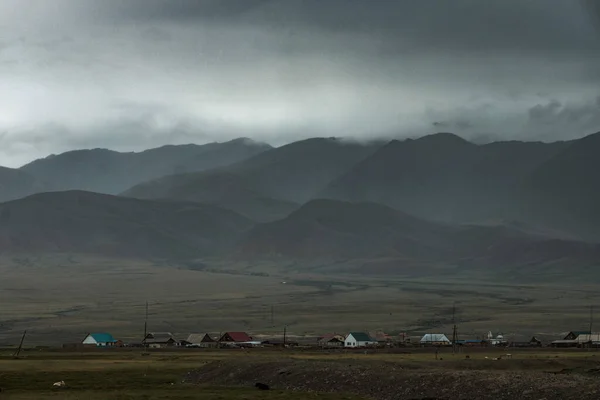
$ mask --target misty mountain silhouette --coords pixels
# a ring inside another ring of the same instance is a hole
[[[223,206],[260,221],[266,221],[284,217],[301,204],[312,198],[333,179],[376,150],[381,143],[364,144],[332,138],[315,138],[301,141],[267,151],[241,162],[222,168],[198,173],[169,176],[138,185],[123,193],[123,195],[139,198],[167,198],[196,201]]]
[[[124,153],[103,149],[81,150],[67,152],[34,161],[22,167],[21,170],[46,183],[51,190],[86,190],[109,194],[117,194],[141,182],[171,174],[200,171],[230,164],[250,157],[270,149],[269,145],[252,141],[246,138],[240,138],[229,142],[200,145],[170,145],[135,153]]]
[[[27,196],[31,194],[45,191],[49,189],[47,185],[40,181],[30,174],[22,170],[0,167],[0,202],[11,200]]]
[[[78,253],[111,256],[178,259],[217,253],[235,239],[238,234],[252,226],[253,222],[233,212],[212,206],[192,203],[148,201],[80,191],[68,191],[38,194],[22,199],[0,204],[0,254]]]
[[[491,227],[462,225],[458,226],[429,222],[416,218],[382,205],[371,203],[353,203],[330,200],[316,200],[308,203],[282,220],[256,226],[244,235],[239,245],[239,251],[243,256],[262,258],[266,255],[297,259],[325,259],[340,260],[388,258],[396,259],[399,266],[403,263],[411,265],[427,262],[453,265],[462,264],[485,266],[505,266],[548,263],[558,261],[568,263],[590,264],[600,259],[600,245],[560,240],[534,235],[512,228],[495,226]]]
[[[207,256],[257,259],[274,257],[309,260],[389,260],[392,266],[403,260],[412,265],[425,263],[463,265],[592,265],[600,262],[596,243],[600,242],[600,190],[595,173],[600,165],[600,132],[578,140],[551,143],[510,141],[476,145],[448,132],[404,141],[360,143],[334,138],[314,138],[271,149],[244,139],[227,143],[202,146],[170,146],[141,153],[124,154],[102,150],[72,152],[34,162],[20,170],[0,169],[0,187],[6,199],[49,190],[45,178],[55,185],[66,168],[64,186],[93,186],[110,190],[179,165],[195,168],[220,165],[203,171],[161,175],[134,185],[119,197],[78,191],[44,193],[0,204],[0,252],[77,252],[182,259]],[[122,180],[117,176],[125,164],[131,168]],[[105,163],[125,157],[129,162],[115,161],[118,168]]]

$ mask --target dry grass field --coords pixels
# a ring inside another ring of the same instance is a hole
[[[28,330],[27,345],[57,345],[81,340],[87,332],[107,331],[126,341],[139,341],[143,332],[144,304],[147,299],[150,305],[149,331],[169,331],[183,338],[193,332],[243,330],[256,334],[279,335],[286,324],[291,335],[313,335],[331,331],[368,330],[380,329],[392,333],[451,332],[452,308],[454,303],[461,337],[481,336],[488,331],[501,332],[510,338],[526,340],[532,335],[552,339],[566,331],[587,329],[589,325],[589,304],[600,304],[600,292],[595,284],[554,283],[522,284],[473,277],[469,279],[446,276],[419,277],[398,275],[376,276],[359,276],[310,267],[304,273],[297,267],[270,265],[251,266],[234,264],[192,269],[173,265],[127,260],[112,260],[63,256],[57,257],[0,259],[0,344],[15,345],[23,330]]]
[[[507,399],[511,398],[534,399],[591,399],[598,390],[597,382],[600,353],[584,351],[555,351],[545,350],[513,352],[512,358],[494,362],[490,358],[502,355],[502,350],[474,351],[467,360],[465,353],[452,355],[449,349],[440,352],[438,361],[434,358],[431,349],[415,350],[411,353],[347,352],[314,352],[295,350],[182,350],[174,351],[152,350],[146,356],[133,349],[87,351],[83,353],[29,349],[23,352],[21,358],[13,360],[11,350],[0,350],[0,400],[15,400],[49,398],[64,399],[223,399],[284,399],[288,400],[303,399],[346,400],[373,399],[379,400],[436,398],[441,399]],[[252,387],[258,381],[271,385],[271,391],[258,391]],[[52,383],[65,380],[66,388],[54,389]]]

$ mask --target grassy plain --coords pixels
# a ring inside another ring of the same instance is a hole
[[[144,304],[147,299],[150,304],[149,331],[169,331],[182,338],[193,332],[217,332],[231,330],[244,330],[255,334],[280,335],[286,324],[291,335],[317,335],[329,331],[372,330],[381,329],[391,333],[404,332],[416,335],[426,332],[443,332],[450,336],[452,329],[452,308],[455,303],[460,337],[482,336],[490,330],[518,340],[527,340],[533,335],[549,339],[560,337],[563,331],[589,329],[589,304],[600,304],[599,284],[556,280],[551,283],[518,283],[509,279],[489,279],[482,273],[469,276],[445,274],[427,276],[405,273],[374,275],[345,274],[330,267],[287,265],[253,265],[239,264],[186,267],[135,260],[110,260],[75,256],[0,258],[0,344],[15,345],[24,329],[28,331],[27,345],[53,345],[80,341],[88,332],[107,331],[126,341],[140,340],[143,330]]]
[[[542,350],[513,352],[513,358],[500,361],[487,360],[502,354],[500,350],[485,350],[472,352],[470,360],[466,360],[464,354],[452,355],[447,348],[439,354],[444,360],[435,360],[430,349],[418,350],[408,353],[357,352],[335,353],[302,351],[254,349],[250,350],[205,350],[151,351],[149,356],[143,356],[139,350],[127,349],[90,351],[82,353],[55,351],[40,351],[31,349],[25,351],[20,359],[12,359],[12,350],[0,350],[0,400],[17,400],[46,398],[67,399],[215,399],[230,400],[279,399],[294,400],[298,399],[355,400],[368,397],[383,398],[383,393],[376,392],[371,396],[356,392],[356,376],[350,373],[348,381],[342,380],[349,364],[358,368],[366,381],[370,379],[365,373],[400,380],[403,374],[412,379],[411,387],[418,383],[415,373],[427,377],[432,373],[438,376],[457,374],[458,378],[472,372],[474,376],[495,375],[494,383],[505,374],[544,374],[550,376],[567,371],[586,370],[597,366],[600,353],[583,351],[560,351]],[[251,387],[256,379],[270,384],[274,390],[263,392]],[[288,382],[277,381],[284,371],[295,367],[295,372],[287,378]],[[205,371],[199,382],[187,378],[197,370]],[[52,382],[65,380],[67,387],[63,389],[52,389]],[[216,372],[214,380],[205,374],[212,369]],[[567,381],[578,383],[576,376],[565,377]],[[332,381],[336,375],[342,381]],[[323,368],[329,372],[323,375]]]

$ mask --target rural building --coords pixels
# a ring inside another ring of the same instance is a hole
[[[83,345],[94,345],[98,347],[115,347],[122,346],[122,342],[116,340],[111,334],[105,333],[89,333],[82,342]]]
[[[468,347],[480,347],[488,345],[486,344],[488,343],[484,340],[478,339],[468,339],[464,340],[457,340],[456,343],[458,345]]]
[[[226,343],[251,343],[253,338],[246,333],[244,332],[226,332],[220,337],[219,342]]]
[[[540,347],[542,346],[542,342],[535,337],[531,337],[533,338],[529,341],[525,342],[517,342],[513,341],[508,344],[508,347],[519,347],[523,348],[530,347]]]
[[[154,332],[146,335],[143,342],[145,344],[152,348],[157,348],[170,347],[174,346],[178,343],[170,332]]]
[[[426,334],[421,338],[420,343],[423,346],[439,346],[450,345],[451,341],[447,338],[445,334]]]
[[[344,336],[336,334],[327,334],[317,338],[317,342],[320,347],[327,348],[337,348],[344,347],[345,340]]]
[[[369,336],[379,343],[381,345],[390,345],[394,342],[393,337],[389,335],[382,331],[377,331],[373,332],[369,332]]]
[[[203,334],[190,334],[185,341],[187,346],[200,347],[209,348],[213,347],[217,347],[217,339],[213,338],[207,333]]]
[[[589,331],[573,331],[566,335],[564,339],[551,342],[551,347],[587,347],[591,346],[596,347],[600,346],[600,333],[591,333],[591,335]]]
[[[367,333],[361,332],[350,332],[345,339],[345,348],[355,348],[371,346],[376,345],[377,341],[369,336]]]
[[[494,338],[492,333],[490,330],[487,335],[487,341],[490,345],[495,346],[499,346],[506,345],[507,343],[502,333],[498,333],[496,337]]]
[[[589,335],[592,333],[589,331],[571,331],[562,339],[565,340],[575,340],[581,335]]]

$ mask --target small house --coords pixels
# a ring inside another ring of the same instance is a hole
[[[344,347],[345,340],[344,336],[336,334],[327,334],[317,338],[317,342],[320,347],[327,348],[337,348]]]
[[[191,347],[199,347],[208,348],[217,347],[217,339],[212,337],[207,333],[203,334],[190,334],[186,340],[186,346]]]
[[[98,347],[115,347],[122,346],[122,342],[115,339],[111,334],[105,333],[89,333],[82,342],[83,345],[94,345]]]
[[[146,335],[144,339],[143,343],[152,348],[159,348],[170,347],[174,346],[178,343],[170,332],[154,332]]]
[[[451,341],[447,338],[445,334],[426,334],[421,338],[420,342],[421,346],[444,346],[451,345]]]
[[[369,336],[379,343],[381,345],[391,345],[394,341],[393,337],[386,333],[382,331],[377,331],[373,332],[369,332]]]
[[[580,346],[585,345],[600,345],[600,334],[596,333],[591,333],[593,334],[580,334],[577,338],[576,340]]]
[[[589,335],[592,333],[589,331],[571,331],[562,339],[565,340],[575,340],[581,335]]]
[[[220,337],[219,342],[222,343],[233,343],[240,344],[244,343],[249,344],[247,343],[252,343],[252,337],[247,334],[248,333],[242,332],[226,332]]]
[[[377,341],[369,336],[367,333],[361,332],[350,332],[345,339],[345,343],[344,347],[349,348],[354,348],[367,347],[377,345]]]

